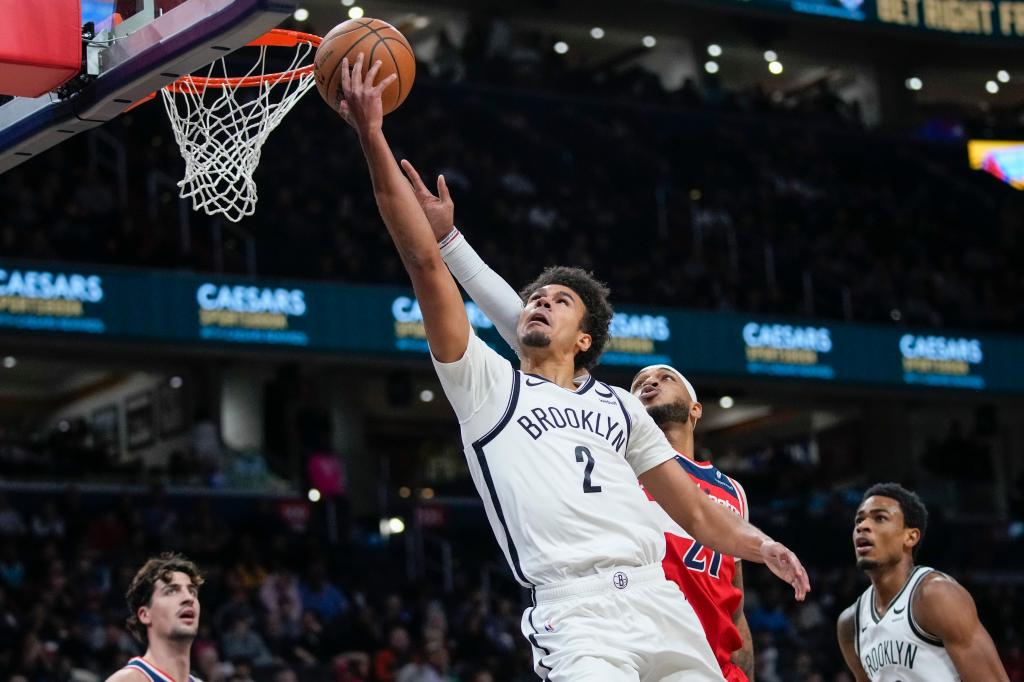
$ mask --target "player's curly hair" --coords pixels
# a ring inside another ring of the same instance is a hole
[[[157,580],[170,581],[174,572],[186,573],[197,588],[203,584],[204,579],[196,564],[180,554],[168,552],[148,560],[135,575],[125,595],[129,611],[126,626],[134,638],[144,645],[148,643],[146,628],[138,619],[138,612],[141,607],[150,605]]]
[[[915,492],[906,489],[898,483],[888,482],[873,485],[867,489],[862,497],[861,502],[872,496],[881,496],[888,497],[897,501],[903,514],[905,528],[918,529],[920,534],[919,540],[912,550],[912,556],[916,559],[923,542],[927,527],[928,513],[926,506]]]
[[[592,273],[577,267],[559,266],[545,268],[536,279],[521,290],[520,295],[524,302],[539,288],[553,284],[565,286],[572,290],[579,296],[585,307],[585,312],[581,321],[581,330],[591,336],[592,342],[588,350],[577,353],[574,359],[575,369],[583,368],[590,370],[596,365],[609,337],[609,330],[614,311],[608,300],[610,292],[607,286],[595,278]]]

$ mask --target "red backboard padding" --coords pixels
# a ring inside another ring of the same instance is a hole
[[[82,50],[81,27],[81,0],[0,0],[0,94],[28,97],[36,97],[55,89],[78,74],[81,68]]]

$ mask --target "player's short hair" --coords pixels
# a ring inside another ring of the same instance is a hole
[[[138,608],[150,605],[157,580],[162,580],[166,583],[171,581],[173,572],[180,572],[189,576],[193,584],[198,588],[203,584],[204,579],[196,564],[179,554],[168,552],[148,560],[136,573],[125,595],[129,611],[129,616],[125,624],[134,638],[144,645],[148,643],[146,628],[138,619]]]
[[[584,368],[588,370],[595,366],[608,340],[610,324],[613,316],[613,310],[608,300],[610,292],[607,286],[595,278],[592,273],[577,267],[559,266],[545,268],[536,279],[521,290],[520,295],[525,302],[533,292],[545,286],[555,284],[567,287],[575,292],[579,296],[585,307],[585,311],[581,321],[581,329],[591,336],[592,342],[588,350],[577,353],[574,359],[575,369]]]
[[[905,528],[919,529],[920,537],[918,542],[913,549],[913,556],[915,560],[922,545],[927,527],[928,513],[926,506],[915,492],[906,489],[898,483],[888,482],[873,485],[865,491],[860,503],[872,496],[884,496],[896,500],[900,507],[903,514]]]

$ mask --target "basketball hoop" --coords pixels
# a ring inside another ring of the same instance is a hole
[[[314,84],[312,57],[322,38],[311,34],[274,28],[265,35],[247,44],[260,50],[255,63],[244,76],[231,77],[223,57],[208,66],[205,76],[186,75],[161,90],[165,107],[186,166],[183,179],[178,183],[181,198],[190,199],[194,210],[203,210],[209,215],[221,214],[234,223],[254,213],[258,197],[253,175],[259,163],[263,144],[289,111]],[[291,63],[284,71],[266,73],[266,61],[269,48],[295,48]]]

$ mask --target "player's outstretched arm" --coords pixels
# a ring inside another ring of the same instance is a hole
[[[346,57],[342,61],[342,86],[344,97],[338,112],[356,131],[369,167],[374,193],[380,213],[412,282],[423,316],[425,330],[432,354],[440,362],[449,363],[461,359],[468,345],[470,328],[463,303],[457,287],[441,258],[426,217],[409,183],[396,162],[382,131],[383,113],[381,94],[395,78],[394,74],[373,85],[382,62],[377,61],[363,78],[363,55],[359,54],[355,65],[350,65]]]
[[[408,160],[402,160],[401,165],[414,189],[415,195],[429,222],[434,236],[441,248],[441,255],[451,272],[473,300],[494,323],[500,335],[518,355],[519,351],[516,327],[523,305],[522,299],[506,281],[485,263],[464,237],[454,226],[454,204],[442,174],[438,177],[436,196],[425,184],[416,170]]]
[[[733,614],[733,621],[741,637],[741,647],[732,654],[730,661],[743,671],[749,682],[755,682],[755,659],[751,632],[745,615],[744,606],[745,596],[743,584],[743,571],[741,562],[736,562],[733,584],[741,593],[741,599]]]
[[[912,620],[924,633],[941,641],[963,682],[1008,682],[1008,676],[1001,662],[992,639],[978,618],[975,603],[969,592],[953,579],[940,573],[931,573],[923,579],[915,591],[911,605]]]
[[[682,468],[670,458],[640,475],[639,480],[651,495],[671,517],[700,543],[716,551],[743,559],[766,564],[776,575],[794,588],[796,599],[802,601],[810,588],[807,574],[796,555],[782,544],[775,541],[736,514],[713,502],[695,486]]]
[[[857,602],[842,612],[837,622],[837,636],[840,649],[847,666],[855,678],[856,682],[869,682],[869,679],[862,666],[856,652],[856,622],[855,615],[857,607]]]

